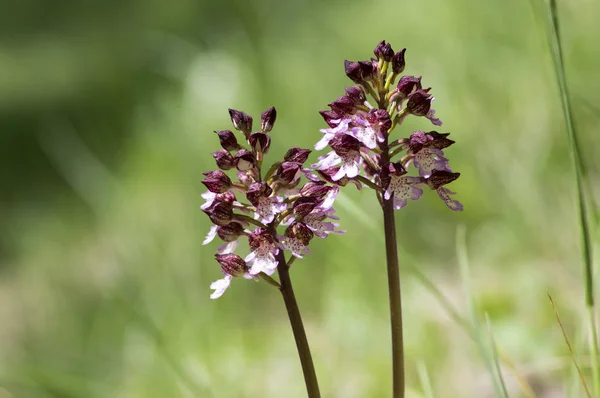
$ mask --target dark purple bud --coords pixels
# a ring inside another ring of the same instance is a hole
[[[220,143],[223,149],[228,151],[237,150],[241,148],[236,139],[235,135],[229,130],[224,130],[220,131],[214,131],[219,137]]]
[[[388,62],[391,61],[394,55],[394,52],[391,46],[391,44],[387,43],[383,40],[378,44],[374,50],[374,54],[378,59],[382,59]]]
[[[284,160],[290,162],[296,162],[302,164],[307,160],[309,155],[312,151],[308,149],[297,148],[299,147],[293,147],[288,150],[284,157]]]
[[[392,125],[392,121],[389,114],[386,110],[382,109],[373,109],[368,112],[367,119],[372,125],[377,125],[382,132],[387,132]]]
[[[267,133],[271,131],[275,122],[276,118],[276,110],[273,106],[265,111],[261,114],[261,131]]]
[[[322,181],[308,181],[300,190],[300,195],[304,197],[314,197],[321,200],[327,195],[332,188],[331,186],[326,185],[326,183]]]
[[[217,229],[217,234],[223,241],[228,242],[236,241],[240,236],[244,234],[244,227],[238,222],[233,221],[228,224],[223,226],[219,226]]]
[[[246,135],[248,135],[252,129],[252,117],[246,113],[230,108],[229,111],[230,116],[235,129],[242,132]]]
[[[364,83],[372,79],[376,70],[374,67],[372,62],[368,61],[361,61],[357,62],[345,61],[344,65],[346,75],[354,82],[358,84]]]
[[[456,173],[448,171],[440,170],[433,170],[431,176],[424,180],[431,189],[436,190],[440,187],[449,183],[457,179],[460,175],[460,173]]]
[[[245,261],[239,256],[235,254],[215,254],[215,259],[220,263],[223,273],[236,277],[244,275],[248,271],[248,267]]]
[[[304,246],[307,246],[312,238],[314,237],[314,233],[304,224],[299,222],[295,222],[287,228],[285,232],[285,235],[290,238],[294,238],[299,240]]]
[[[266,229],[261,227],[257,227],[248,237],[248,241],[251,251],[254,251],[260,248],[263,244],[272,245],[274,244],[274,239],[270,232]]]
[[[456,142],[446,137],[450,134],[448,133],[439,133],[435,131],[427,132],[427,136],[431,137],[432,139],[430,144],[429,145],[434,148],[439,149],[443,149],[448,147],[455,143]]]
[[[356,152],[360,150],[361,145],[359,140],[347,134],[337,134],[330,140],[329,145],[338,155],[343,156],[351,152]]]
[[[215,225],[222,226],[229,224],[232,221],[233,215],[232,203],[227,202],[223,201],[216,201],[207,209],[203,211],[208,215],[210,219]]]
[[[404,76],[400,78],[397,86],[397,90],[401,99],[405,99],[406,98],[416,91],[422,88],[421,83],[421,77],[409,76]]]
[[[233,157],[229,152],[224,149],[220,150],[212,153],[218,167],[223,170],[229,170],[235,167],[235,161]]]
[[[297,162],[283,162],[279,167],[275,175],[278,181],[285,185],[291,184],[297,181],[300,176],[302,169],[302,164]]]
[[[260,153],[266,154],[270,146],[270,135],[260,132],[256,132],[251,134],[248,138],[248,142],[250,146],[255,152]]]
[[[249,151],[245,149],[241,149],[234,157],[235,162],[235,166],[238,170],[243,171],[248,170],[254,167],[256,163],[255,156]]]
[[[246,193],[247,199],[255,206],[259,204],[261,198],[266,198],[270,196],[273,192],[271,187],[265,182],[256,182],[251,184]]]
[[[395,74],[399,74],[403,72],[405,68],[405,55],[406,49],[404,49],[394,54],[391,63],[392,69]]]
[[[295,200],[293,206],[294,217],[298,220],[300,220],[307,215],[313,211],[322,201],[318,198],[309,196],[310,197],[301,197]]]
[[[231,187],[232,183],[231,179],[227,175],[218,169],[217,171],[211,171],[203,173],[206,177],[202,182],[211,192],[216,193],[222,193],[226,191]]]
[[[337,126],[337,123],[332,123],[333,120],[338,120],[342,118],[342,116],[337,113],[333,111],[328,110],[324,110],[319,112],[329,126],[333,128]]]
[[[426,133],[422,131],[414,131],[408,140],[408,147],[411,153],[416,153],[420,151],[423,147],[430,147],[438,149],[443,149],[455,143],[453,140],[447,138],[448,133],[444,133],[444,134],[433,131]]]
[[[337,100],[327,105],[335,112],[338,114],[345,115],[349,115],[355,113],[355,106],[354,102],[350,97],[346,96],[341,96]]]
[[[428,94],[426,90],[418,90],[410,95],[407,103],[406,108],[408,112],[416,116],[426,116],[431,108],[432,95]]]
[[[355,106],[362,105],[366,100],[366,96],[362,87],[360,86],[350,86],[352,87],[348,87],[344,90],[346,91],[346,96],[350,98]]]

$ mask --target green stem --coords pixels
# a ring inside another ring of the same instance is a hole
[[[388,281],[391,325],[392,351],[392,358],[393,398],[404,398],[405,392],[404,355],[401,292],[397,242],[396,238],[395,217],[393,205],[393,196],[387,200],[383,199],[382,206],[383,213]],[[381,146],[383,151],[381,159],[381,167],[383,168],[390,160],[388,141],[387,135]]]
[[[368,186],[376,191],[381,192],[383,192],[383,190],[380,186],[363,176],[357,175],[354,179]]]
[[[280,289],[281,287],[281,285],[274,279],[268,275],[262,272],[257,275],[266,282]]]
[[[297,348],[304,376],[308,398],[320,398],[320,393],[316,373],[303,323],[290,278],[288,265],[286,263],[283,251],[281,249],[276,257],[278,262],[277,268],[281,285],[280,290],[283,297],[296,343]]]

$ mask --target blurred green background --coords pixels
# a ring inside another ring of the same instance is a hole
[[[436,397],[490,397],[493,389],[476,346],[411,271],[416,268],[428,276],[465,317],[469,315],[455,249],[457,228],[464,224],[471,268],[471,287],[480,313],[489,312],[498,344],[541,398],[579,396],[568,353],[545,292],[551,290],[584,368],[587,372],[582,279],[572,166],[541,11],[527,1],[329,1],[123,1],[23,0],[4,5],[0,20],[0,397],[305,397],[299,362],[282,300],[271,286],[236,280],[221,300],[209,300],[209,283],[222,275],[212,256],[217,245],[200,246],[210,224],[201,210],[202,172],[215,167],[210,153],[220,147],[213,130],[230,128],[227,107],[239,108],[255,116],[273,104],[279,110],[269,160],[277,160],[289,146],[312,147],[324,125],[318,113],[351,83],[343,73],[343,61],[369,58],[376,43],[385,38],[397,50],[408,47],[406,73],[420,75],[437,99],[433,107],[457,144],[447,151],[452,167],[463,174],[452,186],[466,211],[452,214],[433,193],[397,213],[402,264],[408,397],[424,397],[417,369],[427,368]],[[389,317],[380,210],[372,192],[346,188],[336,204],[346,234],[312,242],[312,255],[294,265],[292,275],[325,397],[389,397],[390,391]],[[567,73],[591,182],[598,192],[600,99],[599,2],[591,0],[560,2]],[[432,129],[426,120],[412,118],[401,130],[406,137],[414,129]],[[505,377],[513,398],[522,396],[517,381],[509,370]]]

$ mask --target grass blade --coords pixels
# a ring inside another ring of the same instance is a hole
[[[485,318],[490,340],[492,357],[495,366],[498,379],[503,392],[504,396],[508,398],[508,392],[502,373],[498,355],[497,346],[494,337],[490,319],[488,314],[486,312]]]
[[[588,398],[592,397],[586,383],[585,379],[579,366],[576,359],[574,352],[570,343],[566,332],[562,324],[558,311],[551,295],[547,290],[547,294],[554,310],[554,312],[563,335],[565,341],[567,345],[572,358],[572,360],[576,368],[579,375],[580,380],[587,394]]]
[[[576,128],[572,113],[572,103],[567,83],[562,46],[560,38],[559,19],[556,0],[543,1],[546,11],[547,36],[552,55],[557,83],[560,91],[561,103],[566,126],[576,180],[576,188],[578,199],[578,206],[581,244],[584,267],[585,293],[585,302],[587,309],[590,334],[590,349],[592,357],[592,375],[594,395],[600,397],[600,370],[598,340],[598,336],[595,319],[595,308],[593,274],[593,260],[592,256],[593,250],[587,207],[586,192],[591,192],[589,188],[585,186],[583,177],[586,173],[577,136]]]
[[[435,397],[431,383],[425,363],[422,361],[417,361],[417,370],[419,379],[423,390],[424,398],[433,398]]]
[[[495,372],[492,356],[486,346],[484,340],[482,327],[475,306],[475,301],[471,293],[470,284],[470,270],[466,246],[466,227],[460,226],[457,231],[456,248],[466,297],[471,316],[472,327],[474,331],[474,337],[483,360],[491,377],[495,394],[497,397],[508,398],[503,392]]]

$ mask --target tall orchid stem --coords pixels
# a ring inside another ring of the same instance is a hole
[[[393,197],[382,200],[387,266],[391,327],[392,349],[392,360],[393,398],[404,398],[405,394],[404,348],[403,339],[402,305],[401,296],[400,277],[395,222],[395,215],[393,205]],[[381,146],[383,151],[381,158],[381,163],[382,169],[390,160],[390,154],[387,135]]]
[[[289,317],[297,348],[303,372],[308,395],[308,398],[319,398],[321,397],[314,365],[303,323],[292,285],[289,273],[289,268],[286,262],[283,251],[280,250],[276,257],[278,264],[277,268],[280,281],[280,290],[282,294]]]

